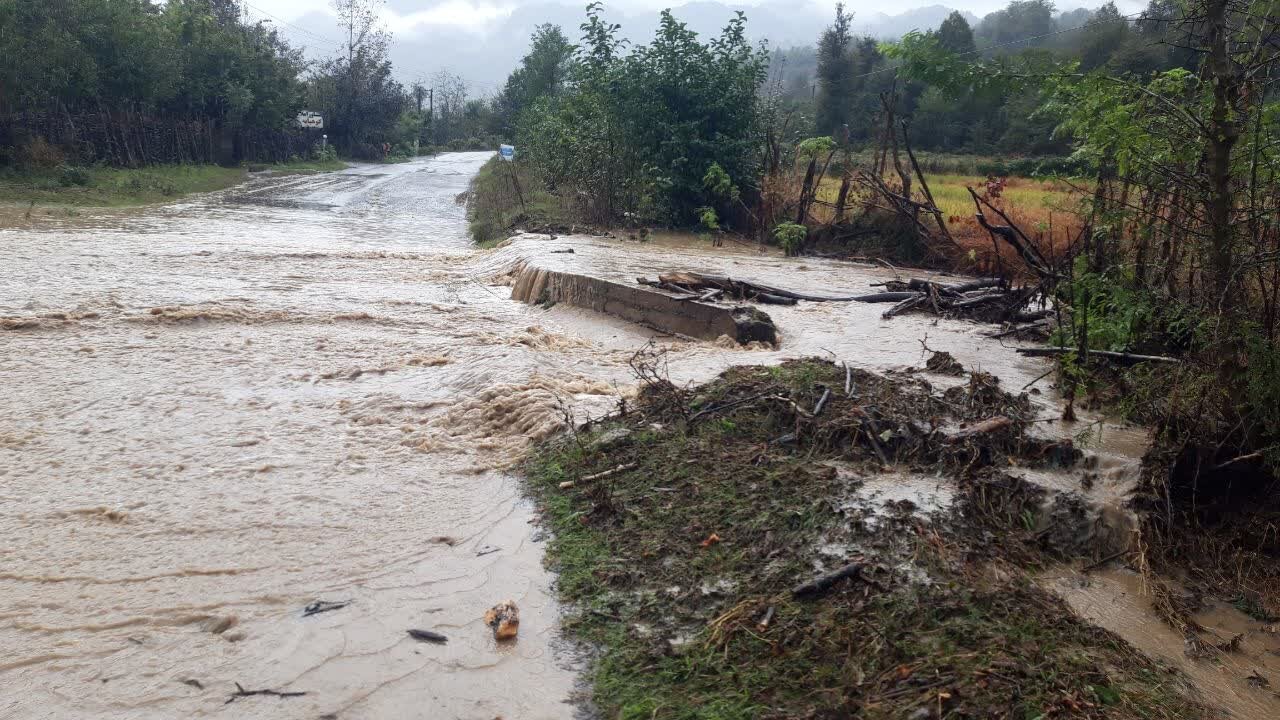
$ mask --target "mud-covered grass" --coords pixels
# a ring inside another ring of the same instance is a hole
[[[697,389],[675,388],[650,371],[638,405],[584,432],[543,445],[528,464],[530,484],[551,535],[547,553],[570,611],[567,630],[597,651],[592,678],[593,700],[603,718],[1063,717],[1190,718],[1206,716],[1184,693],[1182,683],[1109,634],[1076,620],[1059,601],[1038,589],[1018,565],[1041,559],[1043,533],[1032,533],[1035,492],[998,471],[1002,466],[1062,461],[1063,448],[1026,436],[1027,404],[979,374],[944,393],[913,375],[879,376],[812,359],[771,368],[742,366]],[[880,452],[900,471],[934,474],[959,490],[953,508],[930,513],[903,503],[883,507],[859,499],[859,488],[881,470]],[[850,562],[860,569],[824,594],[797,598],[792,588]],[[994,416],[1010,418],[1009,426],[971,441],[962,434]],[[811,412],[829,389],[821,414]]]

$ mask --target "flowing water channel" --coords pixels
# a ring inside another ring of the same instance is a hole
[[[565,269],[624,280],[668,269],[715,271],[808,292],[863,292],[892,271],[829,261],[787,259],[735,244],[722,248],[661,236],[645,244],[617,238],[521,236],[492,251],[476,251],[466,238],[464,209],[456,200],[488,153],[463,153],[389,166],[359,166],[337,174],[257,178],[233,190],[146,210],[10,214],[0,225],[0,542],[0,718],[572,718],[577,660],[561,638],[533,515],[511,470],[529,444],[576,420],[607,412],[635,383],[627,360],[651,339],[668,350],[668,371],[675,382],[708,379],[730,365],[819,355],[878,370],[923,364],[925,345],[999,376],[1006,388],[1042,387],[1046,418],[1056,412],[1042,361],[1025,359],[968,323],[909,316],[883,322],[881,305],[814,303],[768,309],[782,332],[780,349],[754,349],[670,337],[565,304],[545,309],[513,301],[508,283],[528,268]],[[1146,440],[1143,432],[1102,424],[1093,497],[1103,504],[1123,498]],[[484,610],[507,598],[521,606],[521,633],[513,644],[496,644],[481,619]],[[229,699],[236,685],[307,694]],[[1079,475],[1041,473],[1036,481],[1078,491]],[[303,607],[316,600],[351,602],[341,609],[304,618]],[[420,643],[405,634],[410,627],[447,634],[445,645]],[[1082,429],[1044,422],[1041,432],[1070,435]]]

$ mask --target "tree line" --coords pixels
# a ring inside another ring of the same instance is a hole
[[[284,160],[314,152],[322,133],[298,129],[295,119],[302,109],[323,114],[329,139],[340,153],[366,159],[382,158],[384,142],[403,155],[425,145],[489,146],[494,126],[489,102],[466,99],[466,82],[445,72],[435,78],[435,114],[421,106],[425,87],[406,87],[396,79],[388,54],[392,36],[378,23],[381,0],[332,0],[344,43],[331,57],[309,62],[267,22],[252,20],[238,0],[59,0],[0,0],[0,165],[43,167],[67,163],[105,162],[113,165],[254,160]]]
[[[899,111],[910,120],[917,148],[927,151],[1006,156],[1051,156],[1071,153],[1071,137],[1055,132],[1059,123],[1055,114],[1043,111],[1043,99],[1037,86],[989,88],[987,92],[949,95],[940,87],[921,81],[904,81],[896,71],[900,63],[875,39],[851,34],[852,15],[839,4],[832,24],[813,47],[774,52],[774,80],[785,103],[812,118],[815,135],[847,133],[854,142],[868,142],[875,136],[880,94],[895,88],[900,96]],[[1178,67],[1192,69],[1199,60],[1193,52],[1161,42],[1180,11],[1175,0],[1153,0],[1143,12],[1125,17],[1111,1],[1094,10],[1078,9],[1058,14],[1052,0],[1014,0],[1006,8],[989,14],[973,27],[961,13],[955,11],[937,28],[910,34],[907,39],[928,39],[952,54],[973,59],[990,59],[1043,68],[1062,62],[1075,62],[1080,73],[1097,71],[1117,75],[1145,75]]]

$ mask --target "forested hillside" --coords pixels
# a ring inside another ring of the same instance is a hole
[[[1064,155],[1071,151],[1070,137],[1053,134],[1058,122],[1052,113],[1041,111],[1042,99],[1037,88],[956,98],[925,82],[904,82],[895,75],[896,61],[885,54],[878,39],[854,35],[855,16],[839,8],[831,26],[812,46],[773,51],[772,80],[785,105],[814,118],[814,134],[829,134],[848,124],[852,139],[865,142],[873,132],[873,118],[880,109],[878,95],[898,83],[901,112],[910,117],[917,149],[938,152],[1017,156]],[[1169,0],[1155,0],[1142,12],[1123,16],[1111,2],[1092,10],[1079,9],[1059,14],[1050,0],[1017,0],[971,25],[960,12],[953,12],[940,26],[924,33],[950,52],[973,58],[996,58],[1045,66],[1055,62],[1076,62],[1080,72],[1098,71],[1116,75],[1144,75],[1177,67],[1193,68],[1199,60],[1193,52],[1164,43],[1170,23],[1177,18],[1177,4]]]

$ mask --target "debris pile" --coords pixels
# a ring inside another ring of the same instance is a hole
[[[876,284],[879,290],[863,294],[839,296],[798,292],[755,282],[724,276],[682,271],[660,274],[656,280],[643,277],[637,278],[637,283],[673,293],[688,301],[713,302],[724,300],[749,301],[765,304],[794,305],[800,302],[837,302],[896,303],[882,314],[886,319],[910,312],[926,312],[945,317],[960,317],[989,322],[1006,322],[1012,325],[1005,335],[1029,332],[1047,333],[1052,312],[1045,307],[1046,299],[1040,285],[1014,288],[1000,278],[980,278],[961,283],[949,284],[923,278],[898,279]],[[1040,309],[1030,309],[1039,300]]]
[[[1038,436],[1029,397],[1004,391],[992,375],[964,371],[939,352],[929,365],[945,379],[917,370],[877,374],[816,358],[769,367],[734,367],[703,386],[676,386],[660,373],[661,357],[638,354],[632,361],[642,389],[619,413],[542,446],[529,465],[530,481],[552,536],[547,551],[571,614],[564,626],[599,651],[592,698],[603,716],[620,715],[625,707],[647,717],[666,707],[715,708],[719,717],[1110,717],[1077,709],[1104,705],[1096,688],[1117,693],[1141,713],[1113,717],[1206,717],[1145,660],[1083,623],[1020,570],[1086,547],[1054,548],[1058,535],[1074,542],[1079,532],[1045,530],[1054,511],[1067,519],[1078,506],[1054,501],[1055,492],[1009,472],[1014,467],[1072,466],[1080,456],[1070,441]],[[923,493],[878,493],[896,478],[938,487],[946,502],[934,503]]]

